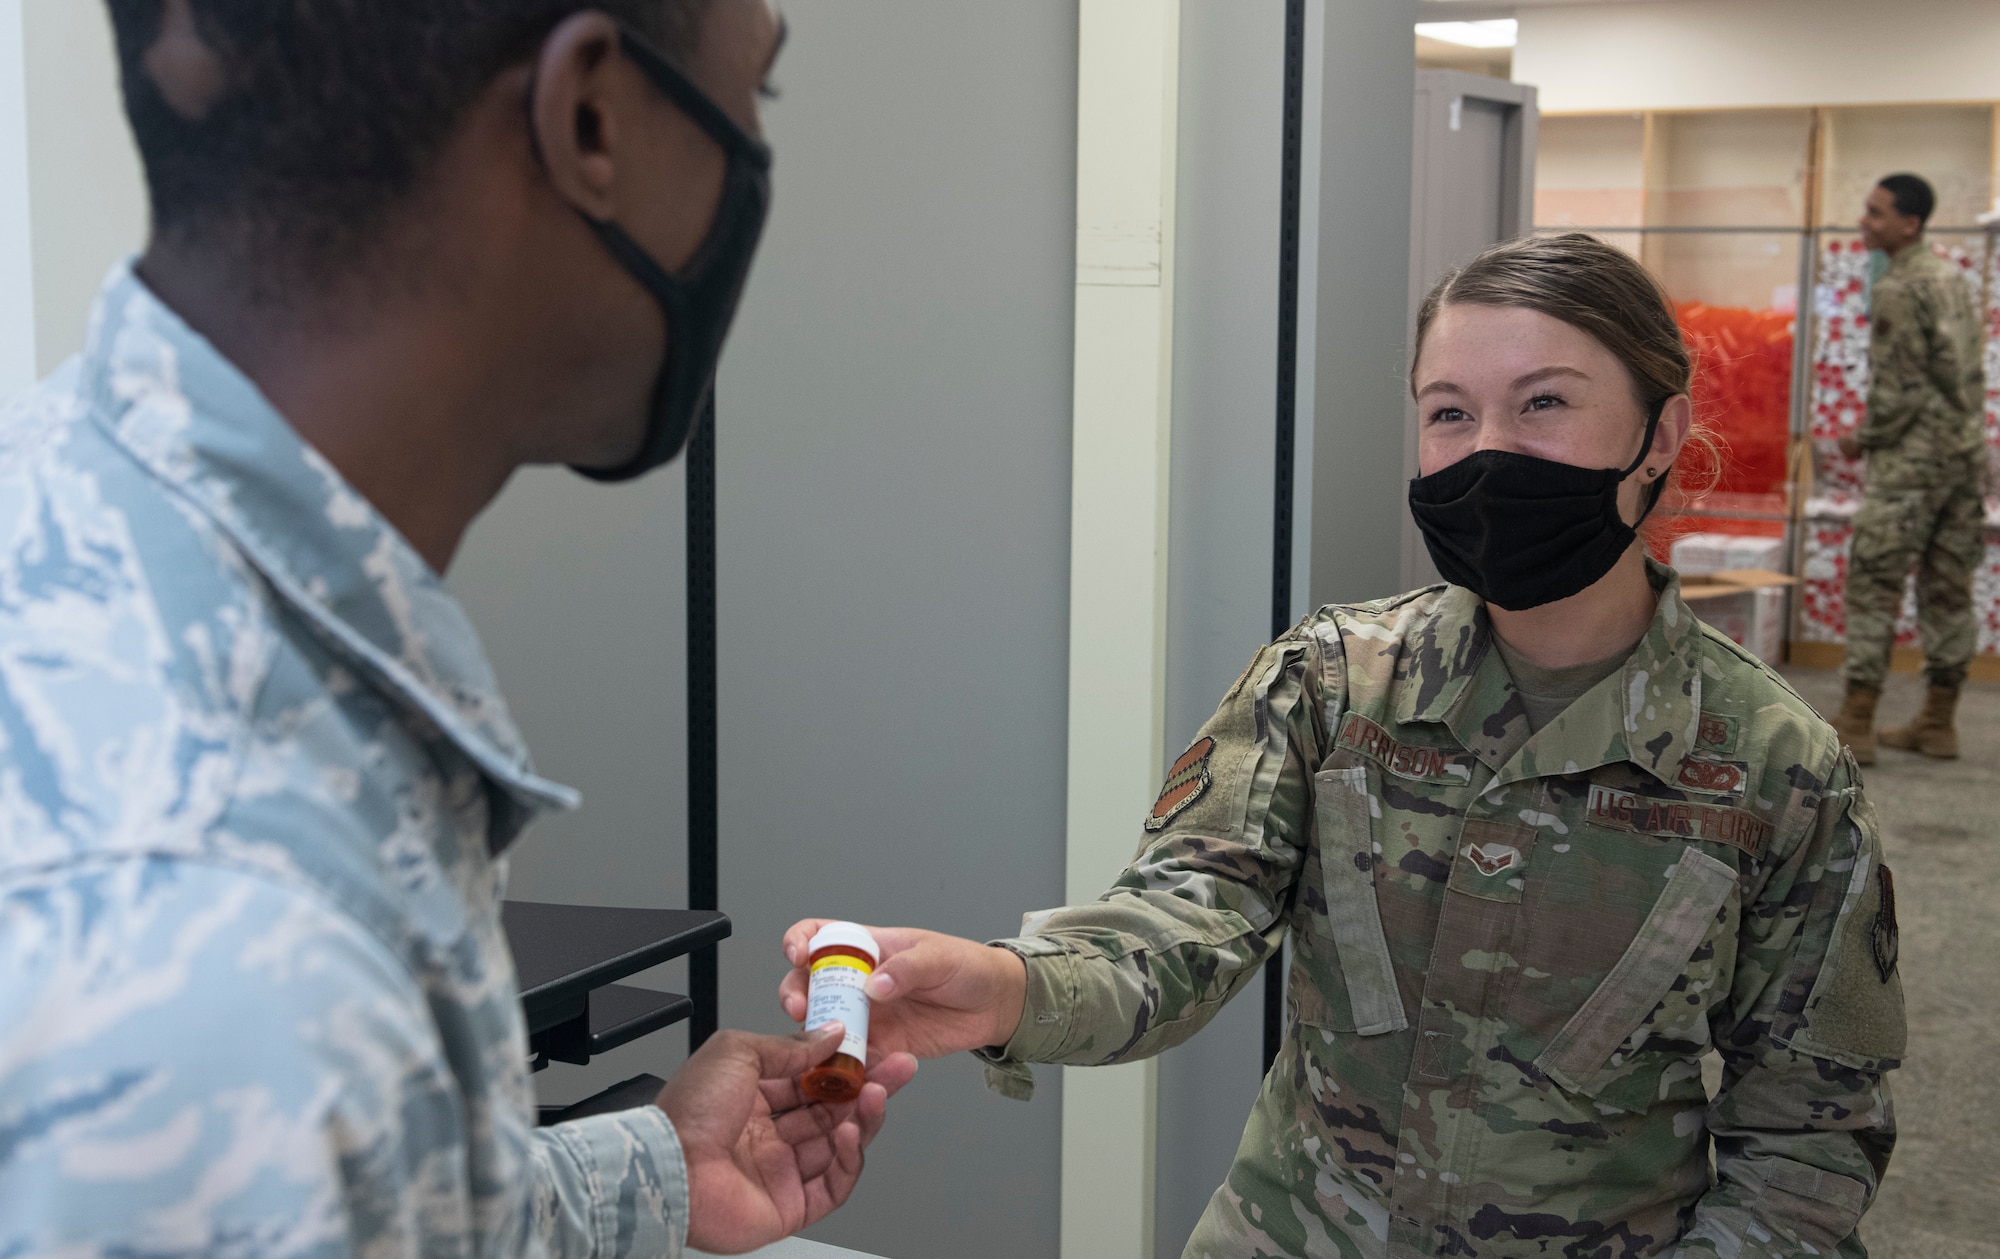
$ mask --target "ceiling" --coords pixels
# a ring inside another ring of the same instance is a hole
[[[1651,0],[1418,0],[1418,21],[1463,20],[1514,16],[1518,10],[1561,6],[1645,3]]]

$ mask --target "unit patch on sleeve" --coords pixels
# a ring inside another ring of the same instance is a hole
[[[1589,792],[1589,817],[1595,823],[1640,834],[1681,837],[1725,844],[1738,848],[1757,860],[1762,858],[1772,838],[1773,825],[1748,810],[1690,801],[1657,800],[1594,783]]]
[[[1165,784],[1144,825],[1147,831],[1160,831],[1177,815],[1203,796],[1211,786],[1210,759],[1216,745],[1213,738],[1203,737],[1195,742],[1169,769]]]
[[[1338,740],[1339,746],[1351,749],[1377,762],[1388,772],[1406,779],[1429,782],[1471,783],[1475,757],[1457,750],[1403,744],[1374,722],[1357,714],[1350,714],[1343,724]]]

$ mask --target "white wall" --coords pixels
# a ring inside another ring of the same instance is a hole
[[[1522,7],[1514,79],[1537,85],[1545,112],[1931,102],[2000,99],[2000,4],[1992,0],[1906,0],[1892,5],[1873,0],[1663,0],[1659,3]]]
[[[82,346],[89,311],[106,270],[115,262],[143,247],[148,221],[147,201],[137,153],[124,119],[110,24],[103,0],[16,0],[22,13],[31,230],[32,234],[36,372],[43,375]]]
[[[35,306],[33,286],[33,246],[28,192],[29,186],[27,102],[24,63],[24,36],[21,0],[0,0],[0,400],[13,395],[35,379]]]

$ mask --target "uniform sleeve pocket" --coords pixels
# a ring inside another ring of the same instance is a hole
[[[1665,998],[1706,936],[1737,882],[1733,867],[1689,846],[1681,855],[1660,897],[1612,970],[1543,1050],[1534,1065],[1564,1088],[1593,1096],[1626,1074],[1617,1052]]]
[[[1374,876],[1373,815],[1376,809],[1369,789],[1367,765],[1360,765],[1316,774],[1316,815],[1329,925],[1358,1035],[1375,1035],[1408,1029],[1409,1025],[1396,982],[1378,906]]]

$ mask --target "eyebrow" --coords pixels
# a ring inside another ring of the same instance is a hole
[[[1510,390],[1519,390],[1551,379],[1568,377],[1588,381],[1589,375],[1581,370],[1569,366],[1556,365],[1542,368],[1519,377],[1511,383]],[[1416,395],[1419,399],[1434,393],[1451,393],[1466,394],[1467,390],[1453,382],[1445,381],[1434,381],[1424,386]]]

